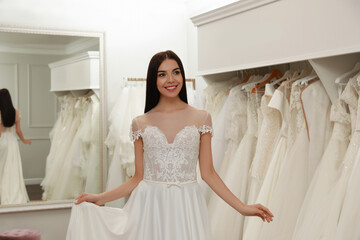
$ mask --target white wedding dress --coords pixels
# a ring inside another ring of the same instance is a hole
[[[257,109],[259,108],[261,97],[258,93],[250,93],[251,89],[256,85],[251,84],[245,87],[248,96],[247,107],[247,130],[231,160],[222,180],[232,192],[236,196],[243,202],[247,203],[248,184],[249,172],[252,160],[254,156],[257,138],[258,121]],[[235,240],[241,238],[243,230],[244,217],[230,206],[224,202],[221,198],[214,194],[212,194],[208,205],[211,228],[212,230],[214,239],[224,239]]]
[[[352,119],[352,130],[353,132],[345,154],[340,151],[337,148],[344,148],[343,144],[349,140],[345,140],[336,146],[332,146],[331,155],[324,156],[324,158],[328,158],[327,161],[336,160],[336,152],[339,151],[337,154],[344,155],[341,160],[335,163],[327,162],[325,170],[321,170],[323,175],[319,186],[317,186],[317,193],[314,197],[311,208],[304,216],[300,216],[298,223],[304,226],[299,225],[297,230],[294,234],[294,239],[335,239],[338,223],[340,217],[345,195],[347,185],[360,144],[359,139],[359,134],[356,130],[356,120],[358,105],[358,93],[359,89],[355,79],[351,79],[348,83],[340,98],[340,99],[348,104],[347,108],[350,110],[350,117]],[[347,130],[342,129],[342,134],[346,134]],[[342,239],[358,239],[356,238],[345,238]],[[324,179],[324,174],[329,176]]]
[[[320,160],[332,131],[332,125],[330,122],[330,100],[320,80],[307,85],[301,92],[300,97],[304,112],[305,122],[302,129],[296,138],[294,145],[286,156],[285,161],[280,172],[277,185],[275,187],[268,206],[271,210],[275,217],[272,224],[264,224],[261,230],[259,239],[269,239],[286,240],[291,239],[299,212],[313,173],[313,169]]]
[[[357,145],[357,153],[352,170],[349,168],[346,169],[347,172],[351,171],[351,174],[349,178],[345,196],[343,202],[341,213],[338,223],[336,235],[336,240],[351,239],[360,239],[360,230],[359,226],[360,222],[360,204],[359,206],[360,199],[360,195],[358,190],[360,181],[360,133],[360,102],[358,102],[357,118],[356,127],[356,136],[353,138],[356,138],[353,143]],[[358,78],[358,90],[360,85],[359,80],[360,78]],[[344,167],[348,167],[345,164]]]
[[[198,161],[201,135],[212,132],[211,117],[207,112],[189,108],[172,113],[149,112],[134,119],[131,131],[131,139],[135,141],[141,139],[143,143],[144,178],[132,192],[124,208],[100,207],[91,203],[85,202],[79,205],[75,205],[72,210],[67,236],[68,240],[114,239],[143,240],[211,240],[206,203],[201,189],[197,181],[196,166]]]
[[[274,100],[278,98],[275,96],[273,101],[272,99],[275,89],[271,84],[266,84],[265,88],[265,92],[261,100],[261,109],[263,118],[261,126],[259,130],[257,143],[255,155],[251,166],[249,184],[250,184],[248,202],[250,204],[255,204],[257,197],[262,185],[268,166],[272,156],[273,151],[281,126],[281,114],[276,104],[274,106]],[[281,101],[281,97],[279,100]]]
[[[319,239],[324,233],[329,232],[328,226],[324,223],[328,222],[324,220],[328,218],[333,201],[331,201],[337,197],[333,194],[341,173],[342,166],[341,162],[343,161],[349,143],[349,139],[351,131],[350,122],[350,116],[346,111],[344,104],[339,99],[332,107],[331,120],[335,122],[334,128],[332,136],[308,190],[298,217],[293,237],[294,240],[311,239]]]
[[[1,205],[10,204],[19,204],[28,202],[29,200],[24,181],[23,176],[22,165],[19,147],[18,142],[16,135],[16,127],[15,123],[12,127],[3,127],[1,120],[1,114],[0,117],[1,130],[0,145],[0,193]],[[16,121],[20,121],[20,116],[18,110],[16,110]]]
[[[287,148],[286,148],[288,139],[287,135],[289,123],[289,102],[286,96],[287,83],[283,83],[274,93],[269,104],[272,108],[280,114],[281,127],[275,140],[274,147],[271,157],[268,164],[267,169],[260,168],[263,181],[255,202],[260,203],[268,207],[268,205],[273,193],[274,189],[277,184],[278,180],[285,158]],[[256,218],[248,218],[245,227],[243,237],[244,240],[254,240],[258,239],[264,222],[260,219]],[[295,103],[300,102],[300,88],[296,87],[291,92],[292,96],[291,96],[294,102],[295,112],[301,111],[301,107]],[[254,202],[249,202],[249,204],[253,204]]]

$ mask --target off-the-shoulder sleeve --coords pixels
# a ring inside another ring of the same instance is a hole
[[[130,141],[133,142],[137,140],[141,137],[141,128],[140,128],[136,118],[135,117],[132,121],[132,123],[130,127],[130,134],[129,132]]]
[[[211,115],[207,112],[206,113],[204,119],[202,123],[199,128],[199,131],[201,135],[208,133],[210,133],[212,137],[213,136],[213,132],[212,123]]]

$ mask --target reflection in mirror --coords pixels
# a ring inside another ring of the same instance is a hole
[[[0,89],[8,89],[11,96],[14,108],[18,114],[12,124],[5,124],[1,120],[0,147],[0,194],[1,206],[55,200],[73,199],[84,191],[95,193],[101,192],[100,119],[99,110],[100,106],[99,89],[100,69],[99,54],[99,37],[94,37],[36,34],[0,31]],[[14,113],[7,111],[8,107],[0,109],[2,118],[13,118]],[[24,138],[30,140],[32,144],[23,144]],[[15,139],[10,145],[9,136]]]

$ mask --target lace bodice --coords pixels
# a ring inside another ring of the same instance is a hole
[[[194,124],[185,125],[181,130],[177,132],[172,142],[169,142],[165,132],[162,131],[158,126],[147,124],[143,126],[137,122],[136,117],[130,131],[130,140],[135,141],[140,138],[142,139],[144,152],[143,154],[144,168],[144,179],[147,180],[159,182],[182,182],[195,181],[197,176],[196,171],[196,167],[199,154],[200,140],[201,134],[212,133],[211,118],[209,114],[207,114],[206,119],[201,125],[198,121],[194,121]]]

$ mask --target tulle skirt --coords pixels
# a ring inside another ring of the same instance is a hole
[[[131,240],[211,240],[206,203],[201,188],[197,182],[177,184],[171,184],[147,181],[143,179],[133,191],[124,207],[125,208],[100,207],[91,203],[84,202],[83,204],[73,206],[67,234],[67,240],[88,240],[95,239],[120,240],[122,239]]]

